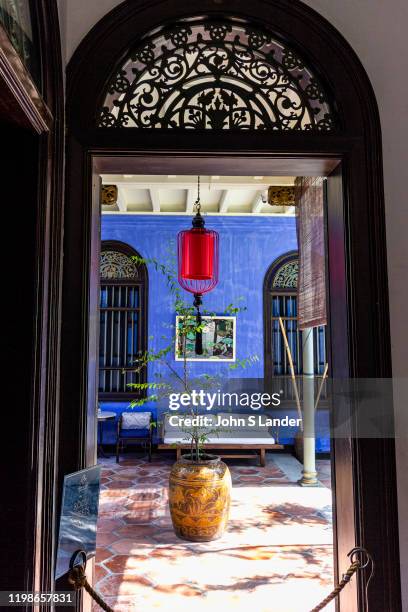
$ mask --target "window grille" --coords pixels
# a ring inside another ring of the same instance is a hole
[[[295,253],[280,259],[271,266],[266,276],[264,289],[265,293],[265,368],[267,376],[290,376],[290,367],[278,318],[282,318],[291,352],[296,376],[302,374],[302,332],[298,329],[297,306],[297,295],[298,261],[297,254]],[[313,329],[314,339],[314,368],[315,374],[323,374],[326,362],[326,326],[321,326]]]
[[[99,349],[99,394],[104,398],[137,397],[141,394],[128,386],[132,383],[145,382],[145,372],[136,372],[139,357],[146,349],[146,323],[147,273],[145,266],[136,264],[131,255],[138,255],[125,245],[112,247],[106,244],[102,246],[100,265],[100,326]]]

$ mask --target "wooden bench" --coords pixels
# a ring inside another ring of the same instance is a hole
[[[222,458],[252,458],[257,455],[259,455],[260,466],[265,468],[266,462],[266,458],[265,454],[266,450],[280,450],[284,449],[284,446],[280,444],[228,444],[206,443],[204,446],[205,450],[229,450],[256,451],[250,454],[248,453],[227,453],[217,452],[216,454]],[[187,443],[175,443],[173,444],[163,443],[158,445],[158,449],[175,450],[177,460],[179,460],[182,454],[182,450],[191,450],[191,445]]]

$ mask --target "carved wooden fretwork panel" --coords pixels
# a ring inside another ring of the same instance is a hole
[[[137,279],[139,275],[136,263],[132,258],[125,254],[118,251],[107,250],[101,252],[100,261],[100,276],[102,280],[123,279]]]
[[[277,270],[273,279],[272,288],[275,289],[297,289],[298,280],[299,264],[297,259],[285,263]]]
[[[131,52],[109,83],[98,118],[99,128],[138,128],[250,130],[306,130],[329,131],[334,128],[334,120],[323,88],[301,57],[274,39],[265,31],[232,21],[196,21],[180,22],[149,37]]]

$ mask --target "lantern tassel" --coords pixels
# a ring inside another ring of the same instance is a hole
[[[202,323],[202,319],[199,307],[202,303],[202,298],[201,294],[194,294],[195,299],[194,300],[194,305],[197,311],[196,316],[196,328],[200,327]],[[196,329],[195,342],[195,351],[196,355],[202,355],[203,353],[202,332],[200,328],[200,330]]]

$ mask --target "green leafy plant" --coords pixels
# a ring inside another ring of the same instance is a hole
[[[195,308],[187,303],[183,298],[182,291],[178,284],[174,259],[163,264],[155,259],[145,259],[134,255],[133,260],[138,264],[150,265],[165,278],[173,299],[174,312],[177,316],[177,330],[175,324],[167,326],[169,333],[160,337],[167,342],[164,347],[157,350],[149,349],[139,355],[135,367],[135,372],[139,373],[151,363],[155,362],[163,365],[168,372],[169,378],[165,380],[162,373],[156,374],[156,381],[139,383],[129,383],[129,387],[139,391],[146,392],[144,396],[131,402],[131,407],[139,407],[149,402],[158,402],[175,392],[191,395],[195,384],[199,382],[201,390],[206,390],[219,386],[219,378],[205,373],[201,374],[196,381],[191,379],[187,360],[186,342],[188,337],[202,331],[206,323],[196,324]],[[220,434],[220,428],[205,427],[196,425],[181,428],[190,444],[190,455],[193,460],[200,461],[203,456],[203,447],[211,434]],[[229,369],[246,368],[259,360],[255,355],[229,365]],[[225,314],[235,315],[247,308],[229,304],[225,309]],[[194,417],[199,416],[199,407],[191,402],[189,408],[189,416]],[[180,373],[174,363],[175,353],[182,358],[182,370]],[[215,313],[204,310],[202,316],[215,316]]]

